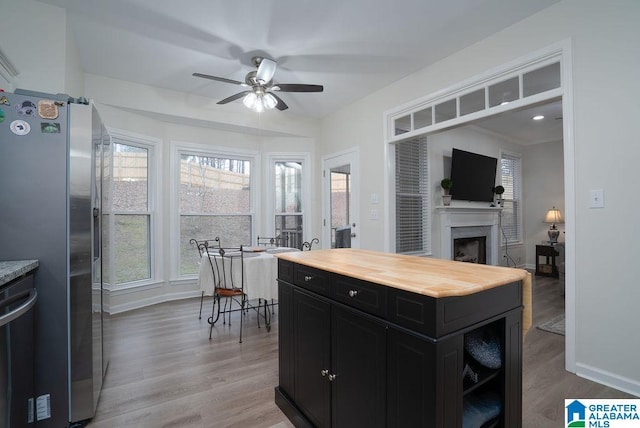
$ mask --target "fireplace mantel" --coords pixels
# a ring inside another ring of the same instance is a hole
[[[441,249],[440,258],[453,259],[453,237],[456,228],[472,228],[476,227],[487,231],[487,264],[499,265],[499,226],[501,207],[463,206],[437,206],[436,211],[440,218],[440,243]]]

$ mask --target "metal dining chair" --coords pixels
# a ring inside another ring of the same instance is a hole
[[[314,243],[319,244],[319,240],[318,238],[314,238],[310,241],[307,241],[303,242],[302,246],[300,249],[301,251],[305,251],[305,250],[309,251],[311,250]]]
[[[208,319],[210,326],[210,331],[209,338],[211,341],[213,327],[220,317],[221,312],[223,324],[227,324],[231,325],[231,313],[235,311],[240,311],[240,332],[239,343],[242,343],[243,320],[247,303],[247,296],[245,292],[244,263],[244,255],[243,246],[230,248],[217,248],[209,251],[209,257],[214,279],[214,296],[211,315]],[[238,309],[232,309],[234,301],[241,307]],[[222,301],[224,298],[224,308],[222,308]]]
[[[221,248],[221,242],[219,236],[212,239],[199,240],[195,239],[190,239],[189,243],[195,246],[198,253],[198,257],[199,263],[203,263],[203,256],[206,254],[210,254],[210,250],[211,251]],[[198,319],[202,319],[201,318],[204,296],[205,293],[202,289],[200,304],[199,315]],[[208,258],[208,262],[212,270],[214,269],[212,262]]]
[[[289,243],[288,236],[279,235],[275,237],[263,237],[257,236],[257,246],[282,247],[287,247]]]

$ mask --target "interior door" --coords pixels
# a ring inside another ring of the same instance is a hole
[[[357,151],[354,150],[337,155],[330,156],[323,159],[323,186],[324,190],[323,211],[324,216],[323,225],[323,247],[328,248],[359,248],[359,237],[358,228],[359,222],[358,199],[358,178]]]

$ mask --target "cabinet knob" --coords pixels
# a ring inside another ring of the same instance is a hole
[[[349,294],[350,297],[354,297],[358,294],[358,290],[349,290],[348,294]]]
[[[321,369],[321,374],[323,377],[327,375],[328,373],[329,375],[329,370],[327,369],[323,369],[322,371]]]
[[[313,277],[309,275],[305,275],[304,280],[306,282],[310,282],[313,278]]]
[[[332,381],[335,380],[336,376],[335,374],[329,374],[328,379],[330,380],[328,381]]]

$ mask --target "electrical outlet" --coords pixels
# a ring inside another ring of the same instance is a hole
[[[376,209],[371,209],[370,214],[370,219],[373,220],[378,220],[379,218],[378,210]]]
[[[590,190],[589,205],[590,208],[603,208],[604,206],[604,194],[603,189],[593,189],[595,190]]]

